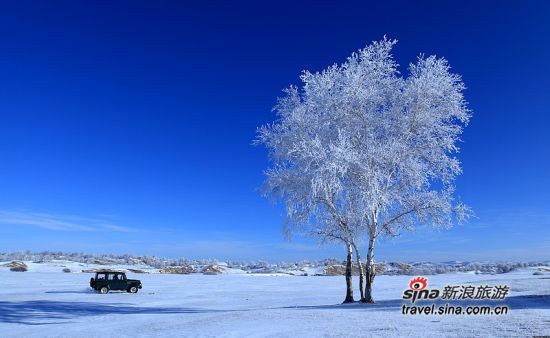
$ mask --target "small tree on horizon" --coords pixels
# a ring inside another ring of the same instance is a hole
[[[304,71],[301,77],[302,87],[289,87],[276,106],[277,119],[275,123],[259,128],[257,142],[267,146],[273,164],[266,172],[265,194],[282,199],[286,205],[288,230],[306,233],[322,241],[337,240],[345,243],[350,276],[346,270],[347,294],[345,301],[350,301],[351,273],[351,253],[363,237],[367,245],[365,290],[361,286],[361,301],[373,303],[372,288],[375,275],[374,254],[375,245],[379,236],[397,236],[400,231],[413,228],[418,224],[429,224],[435,226],[451,226],[454,220],[462,221],[468,217],[469,209],[461,203],[456,203],[453,197],[455,177],[461,173],[460,163],[454,155],[458,152],[457,142],[470,117],[462,92],[465,88],[459,76],[451,73],[447,61],[442,58],[420,56],[417,62],[409,66],[410,75],[404,79],[399,73],[390,51],[397,41],[384,38],[351,55],[344,64],[331,66],[321,72],[313,73]]]

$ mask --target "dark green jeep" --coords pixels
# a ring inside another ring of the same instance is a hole
[[[140,280],[132,279],[127,279],[125,272],[119,272],[107,270],[96,271],[95,279],[93,276],[90,280],[90,286],[95,290],[103,294],[107,293],[111,290],[125,290],[130,293],[137,293],[138,289],[142,289],[142,284]]]

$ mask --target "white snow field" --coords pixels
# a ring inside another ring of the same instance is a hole
[[[482,275],[459,273],[429,276],[429,288],[441,288],[449,284],[508,284],[512,290],[504,301],[493,301],[488,304],[507,304],[512,308],[507,315],[455,316],[439,316],[433,315],[405,316],[401,314],[402,292],[408,285],[411,276],[378,276],[375,282],[375,305],[357,304],[340,305],[345,289],[344,277],[308,276],[310,277],[234,274],[210,275],[129,274],[129,278],[140,278],[145,287],[136,294],[113,292],[103,295],[92,292],[88,285],[91,274],[53,272],[46,269],[27,272],[11,272],[7,269],[0,269],[0,337],[249,337],[394,337],[398,336],[409,337],[525,337],[550,335],[550,274],[533,275],[534,267],[504,274]]]

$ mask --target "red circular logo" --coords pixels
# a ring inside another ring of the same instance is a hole
[[[409,284],[410,289],[417,291],[424,289],[427,285],[427,279],[423,277],[417,277],[413,279],[412,279]]]

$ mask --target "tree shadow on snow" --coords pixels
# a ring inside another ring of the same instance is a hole
[[[380,300],[373,304],[366,304],[358,302],[347,304],[309,305],[246,309],[230,309],[224,310],[178,307],[142,307],[124,303],[117,303],[77,302],[49,301],[45,300],[16,302],[0,301],[0,322],[30,325],[41,325],[67,323],[72,319],[83,317],[102,315],[162,314],[190,314],[236,312],[288,309],[305,310],[329,310],[394,311],[399,312],[403,304],[411,305],[410,301],[405,303],[402,299],[393,299],[391,300]],[[441,305],[448,303],[454,306],[485,305],[494,306],[508,305],[512,310],[517,309],[550,309],[550,295],[526,295],[524,296],[512,296],[505,299],[496,301],[454,300],[418,301],[414,305],[423,306],[434,303]]]
[[[390,300],[384,300],[378,301],[372,304],[368,304],[359,302],[340,304],[314,305],[293,306],[281,307],[283,309],[301,309],[306,310],[310,309],[333,310],[370,310],[368,309],[377,310],[395,310],[401,307],[403,300],[399,299],[394,299]]]
[[[439,299],[435,302],[431,301],[421,301],[414,304],[417,305],[423,305],[435,303],[436,305],[441,306],[447,304],[454,306],[460,306],[464,307],[469,306],[489,306],[493,307],[498,306],[508,306],[511,310],[534,309],[550,309],[550,295],[523,295],[519,296],[509,296],[502,300],[485,300],[487,299],[479,300],[443,300]],[[409,306],[412,303],[408,303]]]
[[[515,309],[550,309],[550,295],[527,295],[523,296],[513,296],[505,298],[502,302],[505,304],[509,305],[512,310]]]
[[[508,305],[511,310],[518,309],[550,309],[550,295],[525,295],[523,296],[512,296],[508,297],[503,300],[444,300],[438,299],[434,301],[424,300],[418,301],[413,305],[422,306],[430,305],[435,303],[438,307],[447,303],[452,306],[470,306],[477,305],[500,306]],[[348,310],[400,311],[402,304],[412,305],[411,301],[405,301],[401,299],[394,299],[390,300],[384,300],[378,301],[373,304],[367,304],[358,302],[343,304],[315,305],[292,306],[282,307],[279,309],[301,309],[305,310],[312,309],[341,310]]]
[[[123,315],[136,314],[172,314],[195,313],[205,313],[224,312],[221,310],[199,309],[180,307],[146,307],[132,306],[128,304],[111,304],[88,302],[70,302],[39,300],[35,301],[12,302],[4,301],[0,301],[0,322],[30,325],[38,325],[64,323],[72,319],[80,317],[115,314]]]

